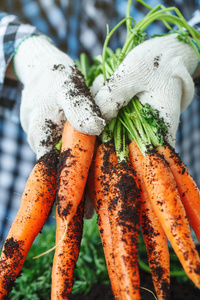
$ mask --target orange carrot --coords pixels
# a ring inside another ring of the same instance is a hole
[[[10,292],[16,278],[19,274],[21,270],[29,250],[35,238],[42,228],[51,210],[56,195],[57,155],[55,151],[53,151],[43,156],[35,165],[28,178],[26,186],[21,199],[21,204],[15,219],[11,227],[1,253],[0,262],[0,299],[6,299],[6,295]]]
[[[93,180],[95,192],[95,196],[91,194],[91,198],[93,198],[93,203],[97,213],[98,219],[98,225],[103,247],[109,276],[113,293],[116,299],[120,299],[120,288],[118,275],[116,271],[114,258],[113,253],[113,246],[111,232],[111,227],[109,219],[108,208],[108,200],[109,186],[110,176],[112,172],[113,167],[117,162],[117,157],[115,153],[114,146],[112,143],[103,143],[98,147],[97,152],[95,158],[95,162],[91,171],[90,176],[93,176]],[[90,187],[90,191],[92,190]]]
[[[143,156],[137,145],[134,140],[129,144],[130,158],[130,163],[134,170],[136,171],[141,191],[141,199],[140,222],[144,240],[147,248],[148,260],[155,289],[157,296],[159,300],[169,299],[170,283],[170,260],[166,234],[163,229],[160,222],[155,213],[151,203],[147,192],[145,187],[142,175],[142,170]]]
[[[66,282],[72,282],[73,278],[73,270],[67,270],[66,266],[64,267],[64,271],[62,272],[60,263],[63,263],[63,259],[72,259],[66,242],[69,236],[69,225],[76,212],[81,200],[84,196],[84,192],[88,175],[88,173],[94,152],[95,142],[95,136],[92,136],[81,133],[71,126],[67,120],[64,127],[62,137],[62,145],[59,166],[59,178],[57,198],[57,211],[56,218],[57,222],[56,241],[56,250],[54,256],[52,280],[52,299],[62,299],[64,298],[57,298],[63,295],[67,295],[64,299],[68,299],[70,293],[69,290],[70,285],[66,289]]]
[[[82,199],[77,209],[77,211],[71,220],[68,227],[67,234],[65,235],[66,224],[64,220],[58,216],[58,211],[56,212],[57,216],[56,241],[57,246],[55,252],[52,273],[52,280],[51,299],[70,299],[70,297],[73,285],[73,277],[74,271],[78,257],[79,253],[81,240],[82,236],[83,223],[84,199]],[[60,245],[59,242],[62,238],[64,234],[65,236],[63,241]],[[61,278],[61,280],[57,279]]]
[[[183,267],[187,275],[194,283],[200,289],[200,259],[193,240],[191,236],[190,228],[184,207],[180,198],[176,183],[167,162],[157,153],[150,153],[144,157],[143,164],[143,179],[155,212],[160,221],[165,232],[171,244]]]
[[[75,213],[80,202],[83,196],[87,180],[89,170],[94,152],[95,142],[96,137],[89,135],[81,133],[71,126],[71,124],[67,121],[64,127],[62,137],[62,144],[59,167],[59,186],[58,190],[57,199],[58,212],[59,216],[65,219],[68,224]]]
[[[200,192],[194,180],[181,160],[177,153],[170,147],[168,146],[158,147],[158,152],[163,155],[166,160],[169,164],[171,170],[177,184],[179,193],[182,201],[184,205],[189,222],[195,233],[199,242],[200,242]]]
[[[130,299],[135,300],[140,299],[140,280],[138,264],[138,245],[139,223],[138,214],[139,216],[139,208],[140,192],[135,180],[135,173],[126,162],[120,162],[114,167],[110,181],[109,194],[109,215],[111,226],[114,254],[115,263],[120,282],[121,294],[121,299]]]
[[[97,151],[100,145],[100,141],[97,139],[96,138],[94,153],[92,161],[90,167],[89,171],[86,185],[87,191],[94,207],[96,211],[96,201],[95,184],[95,159]]]

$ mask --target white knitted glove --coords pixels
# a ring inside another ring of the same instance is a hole
[[[32,36],[24,41],[20,44],[14,57],[14,68],[17,76],[24,86],[22,93],[22,97],[20,117],[22,126],[27,135],[29,144],[37,155],[37,159],[53,147],[60,137],[64,123],[66,119],[78,130],[84,133],[94,135],[99,135],[104,128],[105,122],[101,117],[100,111],[96,106],[87,87],[82,77],[78,71],[72,59],[67,55],[59,50],[44,36]]]
[[[198,63],[198,59],[192,47],[185,43],[181,42],[177,39],[177,34],[171,34],[167,36],[153,38],[139,45],[132,50],[123,61],[115,72],[106,83],[102,86],[102,76],[98,77],[92,88],[92,93],[99,89],[95,97],[95,102],[100,108],[103,117],[108,122],[117,115],[119,109],[128,103],[133,96],[137,95],[142,104],[148,103],[160,111],[160,116],[169,127],[168,142],[174,146],[175,140],[175,134],[178,127],[180,114],[190,103],[194,95],[194,84],[191,76],[196,70]]]

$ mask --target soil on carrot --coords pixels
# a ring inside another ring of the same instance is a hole
[[[189,282],[179,283],[177,283],[177,279],[171,278],[171,285],[170,300],[199,300],[200,298],[200,290],[194,287],[194,285]],[[85,296],[81,295],[73,295],[71,299],[72,300],[102,300],[100,299],[109,300],[114,300],[113,293],[112,295],[111,287],[106,285],[99,285],[97,284],[92,287],[90,293]],[[155,298],[152,293],[152,291],[155,295],[155,291],[153,287],[151,276],[149,273],[140,270],[141,290],[141,300],[155,300]]]
[[[24,241],[20,240],[16,240],[12,237],[8,239],[5,242],[3,251],[6,258],[7,259],[14,259],[14,264],[17,267],[21,260],[23,260],[23,255],[21,250],[22,244],[23,246]],[[12,268],[9,266],[7,264],[5,259],[1,259],[0,266],[1,264],[0,270],[0,274],[6,267],[6,270],[8,270],[7,274],[3,280],[2,283],[3,284],[3,288],[9,292],[10,292],[13,286],[14,286],[14,282],[12,274]]]
[[[71,268],[71,270],[74,270],[78,256],[79,251],[81,242],[83,226],[83,217],[84,205],[84,201],[81,201],[77,209],[77,213],[74,216],[72,220],[69,224],[67,238],[66,237],[66,242],[68,246],[66,252],[66,254],[68,250],[68,255],[64,254],[63,252],[63,256],[67,259],[65,264],[63,264],[63,266],[59,268],[61,276],[61,282],[63,277],[63,286],[64,288],[62,294],[63,299],[67,299],[71,293],[71,289],[73,284],[73,277],[70,276],[70,272],[68,272],[69,268]],[[61,257],[61,263],[64,261]],[[63,257],[62,256],[61,253],[59,256]]]

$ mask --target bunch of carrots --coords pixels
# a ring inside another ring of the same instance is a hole
[[[138,262],[138,239],[140,225],[147,250],[149,264],[156,293],[158,299],[168,299],[170,290],[170,275],[169,256],[167,240],[169,240],[186,273],[196,286],[200,289],[200,259],[191,236],[190,225],[200,242],[200,191],[178,155],[166,142],[165,136],[167,132],[167,128],[159,118],[157,111],[153,110],[149,104],[142,106],[138,98],[133,98],[127,106],[121,109],[117,117],[107,125],[102,135],[102,142],[100,146],[96,137],[83,134],[74,129],[67,121],[64,127],[60,146],[48,153],[38,161],[30,175],[21,200],[21,205],[3,247],[0,259],[0,299],[6,299],[16,279],[20,273],[28,252],[35,238],[44,225],[56,198],[56,219],[57,225],[55,250],[52,273],[52,284],[51,299],[70,299],[73,283],[73,273],[78,258],[82,234],[84,209],[84,194],[86,186],[98,217],[98,224],[103,246],[110,280],[115,299],[140,299],[140,280]],[[180,13],[176,8],[169,8],[159,5],[153,9],[140,0],[141,3],[149,8],[149,12],[143,20],[136,24],[129,15],[131,0],[128,0],[127,15],[112,31],[107,33],[102,56],[96,57],[92,68],[88,63],[85,55],[82,55],[78,65],[84,76],[88,87],[101,72],[106,80],[112,74],[130,50],[145,39],[145,30],[148,25],[156,20],[162,21],[168,30],[173,30],[170,24],[175,25],[180,33],[180,39],[190,44],[198,52],[189,35],[198,43],[199,33],[188,25]],[[125,21],[127,26],[127,38],[122,49],[117,49],[115,53],[108,47],[109,40],[112,35]]]
[[[113,292],[116,299],[140,299],[140,282],[138,264],[138,237],[140,225],[147,250],[148,260],[156,293],[158,299],[169,299],[170,291],[170,263],[168,246],[167,241],[171,244],[187,275],[194,283],[200,289],[200,259],[191,235],[190,227],[191,225],[200,243],[200,192],[189,172],[174,149],[167,143],[166,139],[168,128],[159,117],[159,112],[151,108],[149,104],[142,105],[135,96],[127,106],[120,110],[117,117],[108,124],[102,135],[102,143],[97,150],[88,178],[88,189],[98,216],[98,223]],[[109,78],[119,65],[123,59],[135,46],[144,41],[146,27],[154,20],[161,20],[167,28],[173,32],[178,32],[180,41],[192,44],[189,34],[198,43],[199,34],[189,27],[180,13],[176,8],[166,8],[160,5],[153,9],[142,1],[138,1],[150,9],[149,13],[137,24],[132,25],[132,20],[128,13],[132,1],[128,1],[127,16],[111,32],[107,27],[107,35],[104,45],[102,56],[95,57],[93,67],[89,66],[87,59],[83,54],[80,66],[83,70],[88,69],[88,73],[84,74],[89,85],[99,74],[103,74],[105,81]],[[114,53],[107,45],[113,33],[126,21],[127,31],[127,37],[122,49],[117,49]],[[170,24],[177,27],[178,31],[174,30]],[[176,12],[175,19],[170,11]]]
[[[90,136],[79,132],[71,126],[67,120],[63,130],[61,152],[59,156],[56,149],[45,155],[36,163],[28,179],[25,189],[23,193],[19,210],[9,232],[3,247],[0,259],[0,299],[6,299],[14,284],[15,280],[19,275],[29,250],[36,236],[42,229],[50,212],[56,198],[56,220],[57,224],[56,235],[56,242],[52,274],[52,299],[69,299],[73,284],[73,273],[78,257],[82,235],[84,206],[84,191],[87,179],[89,169],[93,155],[96,136]]]
[[[109,132],[109,136],[104,135],[103,143],[98,147],[95,158],[92,163],[88,181],[89,191],[98,215],[98,223],[113,293],[116,299],[140,299],[140,280],[138,264],[138,242],[139,226],[141,226],[143,237],[147,248],[148,260],[156,293],[158,299],[169,299],[170,291],[170,261],[167,240],[169,240],[187,275],[194,283],[200,289],[200,259],[191,235],[190,224],[200,242],[199,228],[200,222],[200,193],[194,181],[177,154],[165,141],[165,139],[160,139],[157,130],[161,132],[164,127],[157,124],[155,128],[152,124],[152,115],[156,112],[149,106],[144,108],[135,97],[128,106],[122,109],[117,119],[112,121],[113,137]],[[154,116],[154,121],[158,118]]]

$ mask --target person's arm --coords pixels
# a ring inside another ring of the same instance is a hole
[[[48,37],[42,34],[34,27],[28,24],[21,23],[15,16],[3,13],[0,16],[0,27],[2,46],[1,44],[2,53],[0,53],[2,60],[0,68],[0,84],[3,85],[5,75],[6,77],[19,80],[23,85],[20,115],[21,123],[24,130],[27,134],[28,142],[38,158],[44,154],[54,146],[57,139],[61,134],[64,122],[67,120],[78,130],[84,133],[95,135],[99,135],[103,130],[105,123],[101,116],[100,111],[95,104],[87,87],[81,75],[72,59],[66,54],[59,50]]]
[[[12,61],[15,51],[21,42],[23,40],[28,37],[32,35],[37,35],[41,34],[35,27],[28,24],[24,24],[20,22],[20,21],[17,17],[13,15],[9,15],[4,12],[0,12],[0,58],[1,62],[0,67],[0,92],[2,88],[6,76],[7,77],[12,79],[16,79],[16,76],[14,75]]]
[[[81,132],[92,135],[98,135],[102,132],[106,122],[102,119],[100,111],[93,100],[90,92],[86,85],[83,77],[76,66],[73,60],[66,54],[58,49],[48,37],[37,32],[35,28],[30,25],[26,25],[19,23],[13,16],[6,16],[1,23],[3,31],[8,33],[14,30],[13,34],[5,36],[1,40],[7,41],[3,48],[8,50],[1,54],[4,59],[4,68],[1,69],[2,81],[2,85],[5,77],[20,81],[23,85],[20,112],[20,118],[22,127],[26,133],[29,144],[35,153],[38,159],[54,147],[61,137],[64,124],[68,119],[72,126]],[[91,209],[91,203],[86,198],[86,207],[84,217],[89,219],[93,214],[93,209]]]

